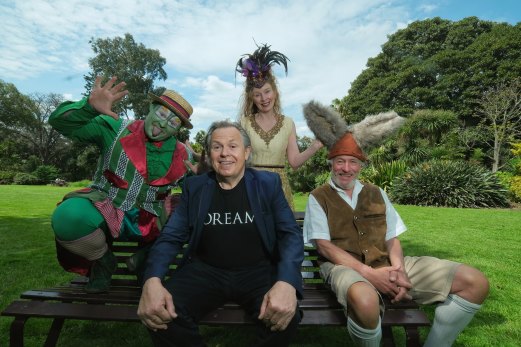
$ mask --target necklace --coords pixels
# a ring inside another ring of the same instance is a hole
[[[268,146],[270,142],[280,130],[282,128],[284,116],[276,114],[275,115],[276,122],[275,124],[270,130],[266,131],[263,130],[256,121],[255,119],[255,115],[249,117],[250,119],[250,123],[255,132],[257,133],[266,144]]]

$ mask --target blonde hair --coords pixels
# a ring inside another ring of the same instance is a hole
[[[239,122],[242,117],[246,117],[251,116],[258,112],[257,106],[254,104],[253,97],[254,85],[246,82],[245,80],[244,85],[244,90],[241,96],[240,100],[240,104],[238,118]],[[278,87],[278,82],[275,76],[270,73],[268,79],[267,77],[266,83],[269,83],[273,90],[276,96],[273,109],[274,109],[275,114],[282,115],[281,98],[280,93]]]

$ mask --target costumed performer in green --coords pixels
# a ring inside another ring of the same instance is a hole
[[[185,145],[176,139],[176,135],[182,126],[192,128],[189,119],[193,111],[191,105],[175,91],[166,90],[159,96],[149,93],[151,100],[149,112],[145,120],[123,121],[112,109],[112,105],[127,95],[124,82],[117,83],[115,76],[102,86],[102,78],[98,75],[90,95],[77,102],[64,102],[50,115],[49,122],[52,127],[71,140],[99,146],[101,153],[90,187],[67,194],[52,214],[52,225],[55,235],[58,261],[65,270],[90,277],[84,289],[88,292],[97,293],[109,291],[111,277],[117,266],[116,259],[110,248],[113,239],[138,241],[145,245],[155,240],[173,208],[171,190],[187,173],[186,163],[190,158]]]

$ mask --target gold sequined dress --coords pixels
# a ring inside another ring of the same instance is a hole
[[[294,122],[291,118],[280,115],[276,116],[277,120],[276,124],[270,131],[266,132],[257,124],[253,115],[241,118],[241,124],[248,134],[250,138],[253,150],[252,155],[252,163],[254,168],[278,173],[281,178],[283,190],[286,198],[292,210],[294,210],[293,196],[285,170],[286,156],[289,137],[294,126]]]

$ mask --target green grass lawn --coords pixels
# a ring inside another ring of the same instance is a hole
[[[521,210],[435,208],[397,205],[396,207],[410,230],[400,237],[406,255],[431,255],[468,263],[482,270],[490,278],[491,292],[482,309],[453,346],[519,346],[521,342],[521,269]],[[62,270],[56,262],[53,236],[50,226],[50,216],[56,204],[65,193],[76,188],[32,186],[0,186],[0,310],[19,296],[22,291],[65,283],[75,276]],[[64,347],[84,347],[151,346],[145,327],[135,323],[117,323],[70,321],[65,323],[58,345]],[[302,327],[292,346],[327,347],[350,346],[345,328]],[[220,347],[246,346],[254,331],[248,327],[227,328],[216,327],[201,327],[209,346]],[[25,342],[28,347],[42,346],[50,321],[42,319],[29,319],[25,329]],[[0,316],[0,346],[8,346],[9,328],[12,318]],[[307,196],[295,195],[296,210],[304,210]],[[403,334],[397,330],[399,346],[404,346]],[[426,311],[432,319],[433,307],[424,307]],[[421,332],[424,338],[429,330],[425,329]]]

